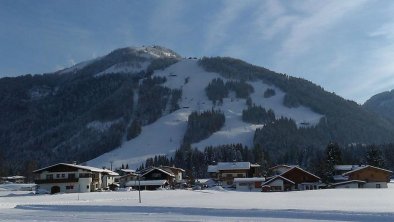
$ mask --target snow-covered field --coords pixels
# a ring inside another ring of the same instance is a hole
[[[0,221],[394,221],[394,184],[390,184],[388,189],[351,189],[321,190],[275,193],[245,192],[208,190],[197,191],[185,190],[141,191],[142,203],[138,203],[138,191],[124,192],[102,192],[78,194],[36,195],[29,192],[13,191],[0,191]]]
[[[254,133],[256,129],[264,126],[242,122],[242,112],[246,107],[246,99],[239,99],[234,96],[223,100],[223,104],[214,106],[211,101],[206,97],[205,88],[214,78],[221,78],[220,74],[207,72],[198,65],[197,60],[183,60],[163,70],[155,71],[154,76],[166,77],[167,81],[163,85],[173,89],[182,89],[182,98],[180,102],[181,109],[162,117],[152,124],[143,127],[140,135],[136,138],[130,141],[123,143],[119,148],[107,153],[87,162],[88,165],[99,167],[105,166],[109,167],[110,163],[115,167],[119,167],[123,164],[127,164],[132,168],[138,168],[148,157],[171,154],[180,147],[187,125],[187,121],[189,114],[193,111],[204,111],[213,109],[222,110],[226,118],[225,125],[218,131],[208,138],[192,145],[202,150],[207,146],[214,146],[226,144],[234,144],[241,143],[250,147],[252,146]],[[283,106],[283,99],[286,94],[276,87],[265,84],[261,81],[256,82],[247,82],[253,86],[255,92],[250,95],[253,103],[274,111],[277,118],[282,116],[294,119],[298,125],[303,124],[316,125],[323,116],[306,107],[290,108]],[[275,96],[268,98],[264,98],[264,92],[269,88],[273,88],[276,92]]]

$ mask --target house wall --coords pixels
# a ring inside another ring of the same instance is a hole
[[[114,183],[115,181],[115,177],[110,175],[103,175],[102,177],[102,181],[101,188],[108,188],[109,185]]]
[[[255,191],[260,192],[261,190],[261,186],[262,182],[260,181],[249,181],[247,182],[235,182],[236,188],[236,190],[243,191]]]
[[[388,187],[386,182],[372,182],[364,184],[364,188],[386,188]]]
[[[101,173],[95,172],[92,173],[89,171],[81,169],[70,168],[64,167],[66,168],[58,168],[58,170],[66,170],[68,171],[58,172],[54,171],[53,169],[49,171],[44,171],[38,175],[38,179],[43,180],[43,182],[38,184],[38,189],[44,189],[50,192],[53,186],[57,186],[60,188],[60,192],[64,193],[85,192],[95,191],[97,189],[101,188],[102,184],[102,180]]]
[[[336,190],[338,187],[339,189],[342,188],[356,188],[357,190],[358,186],[358,183],[349,183],[347,184],[337,185],[335,186]]]
[[[273,187],[275,187],[274,191],[284,191],[284,184],[282,179],[278,179],[276,180],[275,180],[268,184],[267,185],[271,186],[271,190],[273,190]]]
[[[219,173],[219,180],[223,181],[223,184],[224,186],[229,185],[227,186],[233,185],[234,178],[246,178],[248,174],[249,170],[221,170]]]
[[[79,177],[78,182],[70,183],[69,182],[65,183],[53,183],[39,184],[37,187],[37,189],[43,189],[49,191],[47,192],[51,192],[52,188],[56,186],[58,186],[60,189],[60,193],[72,193],[81,192],[79,193],[90,192],[91,190],[91,186],[90,188],[91,182],[91,178],[80,178]]]
[[[386,183],[390,181],[390,173],[380,170],[372,168],[365,168],[365,169],[353,172],[354,173],[349,174],[349,180],[363,180],[367,182],[367,183],[372,182],[386,182]]]

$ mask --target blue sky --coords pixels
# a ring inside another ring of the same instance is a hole
[[[0,0],[0,77],[50,72],[67,67],[79,62],[104,55],[117,48],[129,46],[160,45],[170,48],[184,56],[229,56],[239,58],[253,64],[265,67],[275,71],[307,79],[345,98],[362,103],[371,96],[380,92],[394,89],[394,1],[388,0],[312,1],[239,0],[213,1],[143,0],[139,1],[105,0],[37,0]]]

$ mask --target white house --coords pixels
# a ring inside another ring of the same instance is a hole
[[[262,183],[265,182],[265,178],[254,177],[252,178],[234,178],[234,183],[237,191],[256,191],[260,192],[261,190]]]
[[[230,186],[230,187],[234,186],[234,178],[247,178],[256,177],[260,176],[260,170],[259,172],[260,165],[256,164],[252,164],[249,162],[219,162],[215,165],[209,165],[207,170],[210,177],[211,178],[216,181],[221,182],[223,186]]]
[[[43,189],[48,191],[52,194],[61,192],[64,193],[87,192],[95,191],[101,189],[107,189],[109,185],[113,184],[115,181],[115,177],[119,176],[119,174],[114,172],[107,169],[103,169],[92,167],[73,164],[63,163],[59,163],[54,165],[43,168],[33,171],[36,175],[35,183],[38,185],[36,189]]]

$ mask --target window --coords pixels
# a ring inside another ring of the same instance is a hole
[[[255,182],[255,188],[260,188],[262,184],[260,183],[262,182]]]
[[[74,186],[72,185],[68,186],[66,186],[66,190],[73,190],[74,188]]]
[[[376,184],[376,188],[381,188],[381,185],[380,184]]]
[[[89,178],[90,176],[90,174],[88,173],[80,173],[79,176],[79,178]]]
[[[243,176],[243,174],[237,174],[238,179],[239,178],[242,178]]]
[[[46,174],[46,179],[48,180],[52,180],[53,179],[53,175],[52,174],[48,174],[47,176]]]
[[[75,178],[75,174],[68,174],[68,178],[70,179],[74,179]]]
[[[56,174],[56,178],[60,178],[60,174]]]
[[[65,174],[61,174],[61,177],[64,178],[65,178]]]
[[[87,185],[86,188],[89,189],[89,185]]]

